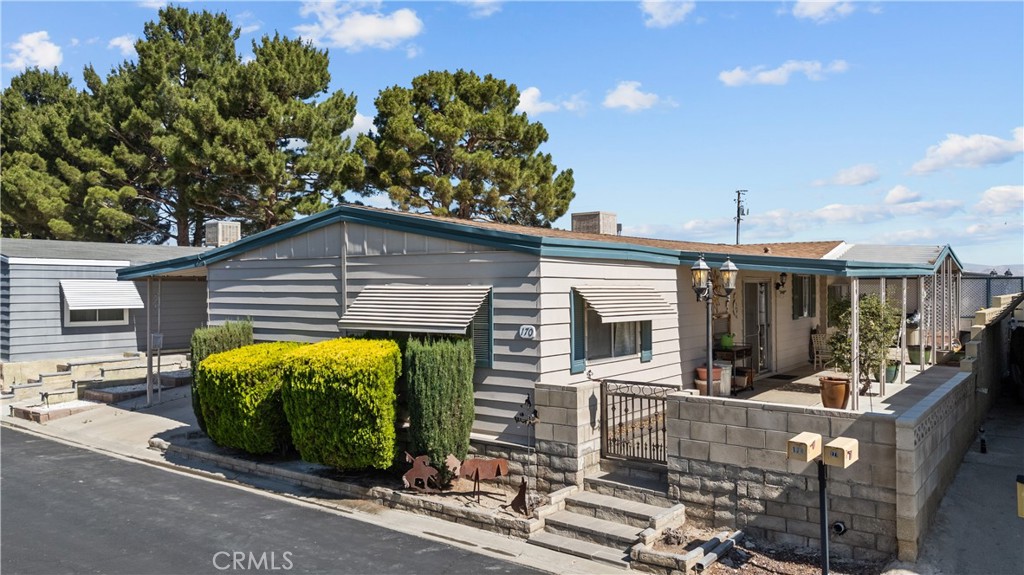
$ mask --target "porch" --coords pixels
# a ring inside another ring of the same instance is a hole
[[[873,380],[867,394],[861,395],[858,413],[888,414],[900,416],[946,382],[959,371],[958,367],[947,365],[926,366],[923,372],[918,365],[906,364],[906,383],[884,383],[884,396],[881,392],[882,385]],[[835,372],[817,369],[809,365],[789,370],[782,374],[776,374],[756,380],[752,389],[738,392],[733,398],[763,403],[789,405],[824,409],[819,390],[819,376]]]

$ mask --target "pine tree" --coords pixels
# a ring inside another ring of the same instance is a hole
[[[367,165],[364,192],[384,192],[402,210],[429,210],[432,214],[469,219],[475,218],[533,226],[548,226],[567,211],[574,194],[572,170],[558,172],[549,155],[536,152],[540,145],[547,141],[548,133],[540,123],[530,121],[525,113],[515,114],[520,95],[516,86],[488,75],[482,79],[474,73],[461,70],[454,73],[432,71],[413,79],[411,88],[395,86],[383,90],[377,98],[376,134],[360,135],[356,146]]]

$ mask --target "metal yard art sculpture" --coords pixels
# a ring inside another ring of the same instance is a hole
[[[406,461],[413,464],[412,468],[404,474],[402,478],[405,488],[411,488],[423,492],[438,492],[439,488],[431,487],[431,482],[438,487],[438,470],[430,465],[430,459],[428,455],[423,455],[415,457],[406,452]]]
[[[508,460],[501,458],[473,458],[462,461],[450,453],[446,458],[445,465],[453,476],[474,480],[474,492],[479,503],[481,493],[480,486],[480,480],[489,480],[508,476]],[[403,484],[405,488],[410,488],[422,492],[440,492],[439,471],[431,465],[429,455],[413,456],[406,451],[406,461],[412,464],[412,468],[403,475]]]

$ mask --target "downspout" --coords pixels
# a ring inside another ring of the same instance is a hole
[[[885,397],[885,374],[888,356],[888,351],[886,351],[886,358],[881,363],[879,367],[878,379],[879,383],[879,390],[880,396]],[[884,307],[888,305],[886,278],[884,276],[879,279],[880,285],[880,300]]]
[[[925,325],[925,321],[927,317],[925,305],[925,287],[924,289],[925,276],[918,276],[917,280],[918,286],[918,308],[920,312],[919,329],[918,327],[919,339],[919,363],[919,372],[924,372],[925,344],[925,338],[926,334]]]
[[[901,343],[900,350],[900,368],[900,384],[906,384],[906,371],[905,364],[907,353],[907,329],[906,325],[907,309],[907,277],[904,276],[901,281],[902,293],[902,305],[901,326],[900,339]]]

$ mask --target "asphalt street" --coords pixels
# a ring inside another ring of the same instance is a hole
[[[525,567],[434,541],[393,531],[339,514],[266,496],[259,493],[89,451],[5,428],[0,435],[0,571],[6,574],[100,573],[113,574],[274,573],[420,574],[540,573]]]

